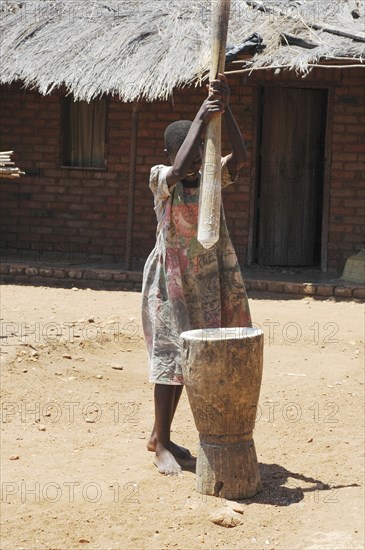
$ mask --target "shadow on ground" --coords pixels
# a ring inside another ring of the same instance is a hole
[[[330,480],[320,480],[297,473],[289,471],[283,467],[277,464],[268,464],[260,463],[259,465],[262,483],[262,491],[253,498],[242,501],[247,504],[256,503],[278,506],[288,506],[292,504],[300,502],[304,497],[306,493],[313,493],[313,498],[316,503],[320,500],[329,503],[339,503],[338,494],[339,489],[347,487],[360,487],[355,483],[347,485],[336,485]]]
[[[262,491],[253,497],[242,500],[231,499],[245,504],[261,504],[277,506],[288,506],[300,502],[304,497],[306,493],[313,493],[313,498],[314,502],[322,501],[326,503],[339,503],[338,492],[340,488],[357,487],[361,486],[356,483],[345,485],[335,485],[333,482],[320,480],[297,473],[289,471],[283,467],[277,464],[268,464],[260,463],[259,466],[262,484]],[[178,461],[183,471],[195,472],[196,464],[196,460],[188,461]]]

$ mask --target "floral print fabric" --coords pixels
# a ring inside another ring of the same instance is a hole
[[[181,348],[180,334],[184,331],[201,328],[239,327],[252,326],[248,303],[243,280],[237,258],[228,233],[223,208],[221,214],[220,236],[218,242],[207,251],[196,239],[199,201],[199,188],[185,188],[180,181],[169,189],[165,179],[170,166],[157,165],[152,168],[150,176],[150,187],[154,195],[155,210],[157,219],[156,245],[146,261],[143,276],[142,301],[142,316],[143,328],[149,356],[149,382],[161,384],[183,384],[180,354]],[[232,181],[223,157],[222,162],[222,187],[229,185]]]

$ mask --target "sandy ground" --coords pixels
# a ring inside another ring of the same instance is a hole
[[[226,500],[197,494],[194,473],[185,470],[177,479],[161,476],[152,463],[152,454],[145,449],[153,418],[152,388],[147,379],[147,358],[140,326],[140,294],[111,291],[78,290],[9,285],[2,288],[2,433],[1,459],[2,463],[2,549],[159,549],[180,548],[351,550],[364,548],[363,511],[363,341],[364,337],[363,306],[357,303],[327,301],[250,298],[253,319],[265,330],[264,374],[254,435],[264,488],[260,495],[244,502],[239,525],[232,529],[213,524],[210,520],[211,513],[230,505]],[[173,439],[196,452],[197,434],[185,391],[173,424]]]

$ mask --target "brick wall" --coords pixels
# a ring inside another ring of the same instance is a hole
[[[333,110],[333,131],[330,203],[329,238],[329,264],[334,267],[343,266],[347,257],[364,247],[365,223],[365,91],[365,77],[363,69],[343,71],[342,86],[336,87],[335,92]]]
[[[43,98],[36,92],[22,90],[19,85],[1,87],[1,150],[15,150],[14,161],[28,174],[17,180],[4,179],[0,181],[2,212],[2,236],[3,248],[10,250],[31,248],[38,257],[57,257],[61,252],[96,257],[107,255],[120,260],[124,259],[126,237],[130,152],[130,140],[132,105],[123,103],[114,98],[109,98],[107,126],[107,170],[79,170],[62,167],[61,137],[62,133],[61,109],[62,91]],[[319,82],[334,89],[330,111],[330,124],[333,129],[331,149],[332,161],[328,168],[330,193],[329,225],[328,232],[329,245],[328,254],[330,268],[341,270],[346,257],[360,249],[364,232],[364,137],[362,131],[365,122],[363,90],[365,82],[361,69],[341,71],[333,69],[312,71],[306,81],[314,86]],[[192,119],[205,95],[205,88],[180,90],[168,101],[139,104],[139,122],[136,175],[135,210],[132,251],[135,259],[145,259],[154,245],[156,225],[152,194],[148,187],[148,174],[153,164],[166,162],[163,150],[163,132],[168,123],[181,118]],[[277,76],[260,72],[245,81],[241,75],[229,79],[232,91],[231,105],[248,146],[249,164],[242,172],[238,184],[224,190],[223,198],[229,230],[242,264],[246,264],[250,225],[255,210],[249,207],[253,194],[256,149],[255,94],[256,87],[270,82],[283,83],[288,82],[300,86],[302,81],[294,80],[294,75],[287,72]],[[224,141],[223,153],[229,152]]]
[[[10,250],[18,248],[49,252],[46,256],[56,258],[58,253],[109,254],[123,251],[123,242],[128,190],[130,119],[131,106],[127,104],[122,105],[110,99],[107,134],[108,166],[107,171],[62,168],[62,156],[61,93],[44,98],[35,92],[25,92],[18,86],[2,87],[1,116],[1,147],[16,151],[12,160],[28,174],[17,180],[2,180],[0,185],[2,197],[2,240]]]
[[[107,170],[62,168],[62,123],[61,119],[62,93],[56,93],[44,98],[36,92],[25,91],[18,85],[1,87],[1,149],[14,150],[13,160],[27,175],[15,180],[2,179],[0,187],[2,210],[2,234],[3,256],[18,250],[24,257],[56,259],[67,253],[72,258],[79,254],[91,259],[104,255],[123,261],[125,252],[129,179],[130,173],[130,140],[132,105],[123,103],[114,98],[109,98],[107,125]],[[205,95],[204,89],[197,89],[193,95],[187,89],[178,93],[172,100],[139,104],[139,119],[136,174],[135,211],[133,234],[133,257],[144,260],[154,246],[156,224],[152,194],[148,187],[149,172],[152,165],[167,162],[164,152],[163,134],[167,124],[180,118],[192,119]],[[248,231],[248,200],[246,196],[250,185],[241,181],[239,192],[227,189],[227,212],[232,211],[228,219],[234,234],[243,242]],[[250,98],[243,107],[235,109],[242,128],[252,126]],[[241,212],[237,213],[234,204],[239,204]],[[237,94],[236,103],[242,99]],[[241,215],[245,207],[247,212]]]

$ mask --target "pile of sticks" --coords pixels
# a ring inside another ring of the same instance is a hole
[[[0,178],[9,178],[20,177],[20,175],[25,174],[19,168],[15,167],[15,163],[11,161],[11,156],[13,153],[13,151],[6,151],[4,152],[0,152]]]

